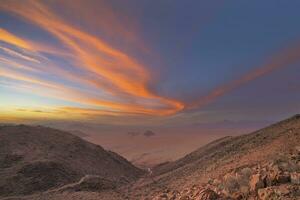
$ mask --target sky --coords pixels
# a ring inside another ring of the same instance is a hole
[[[184,1],[174,0],[155,1],[141,0],[77,0],[25,1],[3,0],[0,5],[0,122],[57,121],[67,121],[98,124],[114,127],[124,126],[157,127],[178,127],[192,129],[208,124],[212,126],[228,123],[238,127],[242,125],[280,120],[300,112],[300,38],[299,13],[300,1],[296,0],[235,1],[195,0]]]

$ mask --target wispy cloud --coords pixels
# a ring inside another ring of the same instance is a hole
[[[265,63],[258,67],[254,67],[255,69],[242,76],[235,80],[233,80],[218,87],[213,90],[205,96],[202,96],[188,105],[187,108],[188,109],[200,108],[209,104],[213,102],[219,98],[229,93],[233,90],[244,85],[245,84],[258,78],[267,75],[275,70],[280,68],[287,67],[292,64],[300,62],[300,43],[295,44],[283,49],[279,52],[273,55],[265,61]]]
[[[11,49],[4,47],[0,46],[0,50],[1,50],[12,56],[23,59],[29,61],[33,62],[40,63],[40,61],[34,58],[30,57],[26,55]]]
[[[156,108],[152,107],[146,108],[149,104],[145,105],[132,105],[128,107],[135,108],[134,112],[148,112],[154,114],[162,115],[176,113],[184,107],[183,103],[159,95],[150,90],[149,85],[151,78],[149,71],[135,59],[129,55],[117,49],[110,45],[102,39],[86,32],[73,26],[59,17],[48,7],[41,2],[35,1],[27,1],[26,4],[21,3],[15,4],[14,2],[1,5],[2,9],[12,12],[37,25],[50,33],[54,36],[68,48],[74,59],[73,64],[77,67],[90,73],[96,75],[96,79],[86,81],[102,90],[109,92],[114,95],[124,97],[125,93],[127,97],[134,98],[136,102],[144,102],[148,100],[155,102]],[[21,47],[30,46],[19,42],[9,42]],[[100,84],[99,80],[106,84]],[[117,106],[120,108],[129,106]],[[112,105],[118,104],[111,102]]]
[[[156,85],[155,78],[147,66],[127,51],[123,50],[101,34],[83,28],[58,12],[45,1],[26,0],[28,1],[10,1],[0,4],[0,10],[10,13],[35,26],[52,36],[59,45],[44,43],[21,37],[16,33],[0,28],[0,41],[7,45],[0,47],[1,52],[7,54],[7,57],[0,57],[0,77],[6,78],[6,85],[10,83],[15,89],[53,99],[57,99],[82,105],[82,107],[71,106],[67,104],[52,108],[57,114],[74,113],[81,115],[110,115],[114,116],[127,115],[172,115],[186,110],[202,108],[235,89],[249,82],[266,75],[277,69],[299,61],[300,57],[299,52],[300,47],[296,45],[288,48],[271,57],[262,65],[257,67],[252,71],[236,79],[222,85],[209,92],[207,95],[201,96],[197,99],[187,103],[156,93],[150,86]],[[95,12],[90,12],[93,6],[88,6],[81,1],[64,1],[61,5],[80,13],[82,25],[90,25],[103,28],[104,32],[118,37],[122,36],[122,40],[146,49],[145,45],[131,29],[129,30],[126,24],[122,24],[108,7],[104,6],[101,17],[96,16]],[[51,54],[48,59],[45,54]],[[63,60],[62,64],[56,60]],[[51,60],[51,56],[56,57]],[[18,59],[9,59],[11,57]]]

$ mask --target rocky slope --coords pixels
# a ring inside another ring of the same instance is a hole
[[[217,140],[187,155],[183,158],[177,161],[160,165],[153,169],[152,181],[148,182],[145,181],[141,187],[150,194],[148,199],[273,199],[300,199],[300,188],[299,184],[300,168],[300,114],[293,117],[250,134],[234,137],[228,137]],[[159,187],[164,189],[161,192],[154,189]]]
[[[137,179],[143,172],[134,166],[125,159],[115,153],[105,150],[101,147],[85,141],[74,135],[54,129],[38,126],[37,127],[21,125],[17,126],[8,125],[0,127],[0,197],[16,195],[27,195],[60,187],[64,185],[78,181],[84,176],[89,174],[99,176],[102,183],[105,184],[112,182],[117,185],[122,183],[126,183]]]
[[[38,194],[28,196],[7,198],[11,200],[24,199],[36,200],[40,199],[47,200],[75,200],[79,199],[96,200],[100,199],[107,200],[222,200],[237,200],[241,199],[262,200],[268,200],[272,199],[281,200],[300,200],[300,114],[293,117],[250,134],[234,137],[227,137],[219,139],[206,145],[176,161],[161,164],[153,168],[146,174],[137,180],[123,185],[99,175],[95,175],[85,176],[76,182]],[[14,156],[13,162],[18,162],[19,158]]]

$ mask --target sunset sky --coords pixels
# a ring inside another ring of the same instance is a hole
[[[163,126],[168,125],[173,126],[192,127],[199,123],[215,123],[226,120],[240,122],[278,120],[300,112],[300,1],[296,0],[210,1],[182,1],[171,0],[157,1],[135,0],[74,0],[25,1],[2,0],[0,4],[0,122],[48,121],[55,120],[89,122],[98,124],[117,125]]]

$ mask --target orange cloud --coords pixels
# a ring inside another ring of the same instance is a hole
[[[33,84],[33,85],[23,85],[17,89],[22,91],[40,95],[47,97],[73,102],[79,103],[85,105],[97,107],[101,107],[103,113],[114,113],[125,114],[123,113],[154,115],[166,115],[171,114],[169,109],[159,109],[160,113],[155,109],[151,108],[147,108],[143,105],[123,103],[113,102],[100,99],[89,94],[71,87],[67,87],[61,84],[51,82],[43,80],[16,72],[16,71],[5,69],[0,69],[0,77],[3,77],[28,83]],[[92,112],[100,115],[100,108],[97,108],[97,112]],[[73,109],[75,113],[77,109]]]
[[[30,45],[24,40],[5,30],[1,28],[0,29],[0,41],[6,42],[7,43],[12,44],[19,47],[26,49],[31,49]]]
[[[300,61],[300,43],[295,45],[291,46],[274,55],[269,59],[261,66],[237,79],[232,81],[217,88],[211,91],[208,95],[201,97],[187,106],[187,109],[201,108],[202,107],[213,102],[219,98],[225,95],[235,89],[247,83],[260,77],[268,74],[279,68],[286,67],[292,64]]]
[[[0,8],[14,13],[39,26],[53,35],[67,47],[74,56],[75,60],[74,64],[79,68],[83,69],[98,76],[98,78],[108,83],[112,87],[104,87],[97,82],[97,86],[118,96],[120,92],[123,94],[127,94],[138,101],[148,99],[161,104],[160,109],[144,108],[140,105],[132,106],[125,105],[125,106],[118,105],[117,108],[132,107],[136,110],[133,111],[143,112],[160,115],[173,114],[183,109],[184,105],[182,102],[160,96],[151,91],[148,86],[151,76],[144,66],[127,54],[113,47],[100,38],[83,31],[70,24],[63,20],[49,8],[41,2],[35,1],[26,1],[26,4],[20,3],[9,2],[4,5],[0,5]],[[111,106],[116,107],[115,103],[110,102]],[[95,84],[97,81],[89,81]]]

